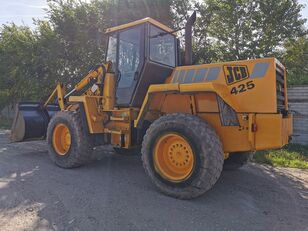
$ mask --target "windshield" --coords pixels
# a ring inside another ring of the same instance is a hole
[[[176,56],[175,51],[175,38],[173,35],[164,33],[166,32],[152,25],[150,25],[150,59],[153,61],[173,67],[175,66],[175,59]]]

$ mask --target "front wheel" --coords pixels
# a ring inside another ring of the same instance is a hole
[[[221,174],[224,158],[221,141],[213,128],[209,124],[198,117],[188,114],[176,113],[164,116],[155,121],[147,131],[142,144],[142,159],[145,170],[155,185],[165,194],[180,199],[189,199],[197,197],[201,195],[211,188],[216,182]]]
[[[80,116],[78,112],[65,111],[61,111],[54,115],[50,122],[48,126],[47,132],[48,152],[51,159],[54,163],[60,167],[65,168],[71,168],[78,167],[84,164],[90,160],[93,149],[93,146],[89,136],[83,126]]]

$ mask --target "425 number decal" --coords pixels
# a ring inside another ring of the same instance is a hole
[[[249,81],[244,84],[241,84],[232,88],[231,90],[231,94],[235,94],[235,95],[245,92],[254,88],[255,87],[255,83],[254,85],[253,81]]]

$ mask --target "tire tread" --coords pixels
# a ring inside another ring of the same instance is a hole
[[[166,195],[181,199],[191,199],[200,196],[211,188],[217,181],[221,174],[224,158],[221,141],[215,131],[207,122],[196,116],[190,114],[178,113],[172,113],[164,116],[154,121],[150,127],[146,132],[142,145],[142,151],[141,149],[143,166],[146,172],[149,176],[154,184]],[[172,187],[161,182],[151,171],[150,163],[147,155],[151,155],[150,144],[156,133],[160,128],[165,127],[175,123],[179,126],[183,126],[195,133],[195,137],[199,137],[196,143],[197,143],[201,151],[201,156],[203,165],[200,166],[202,174],[199,178],[192,183],[189,187],[183,188]],[[211,144],[210,148],[204,144],[203,140],[207,140],[206,144]],[[204,155],[209,152],[211,154]]]
[[[82,122],[78,111],[60,111],[52,118],[50,122],[47,130],[48,152],[50,157],[55,164],[63,168],[73,168],[81,166],[88,162],[92,159],[93,145],[90,138],[85,129],[82,125]],[[69,123],[71,135],[76,138],[75,142],[71,142],[77,144],[73,147],[70,148],[73,149],[69,151],[69,157],[64,159],[60,160],[53,148],[52,143],[52,135],[54,126],[62,120],[66,121]]]

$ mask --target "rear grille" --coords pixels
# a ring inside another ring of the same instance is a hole
[[[276,64],[276,83],[277,101],[277,109],[278,113],[283,113],[283,115],[286,109],[285,106],[285,73],[283,68],[278,64]]]

